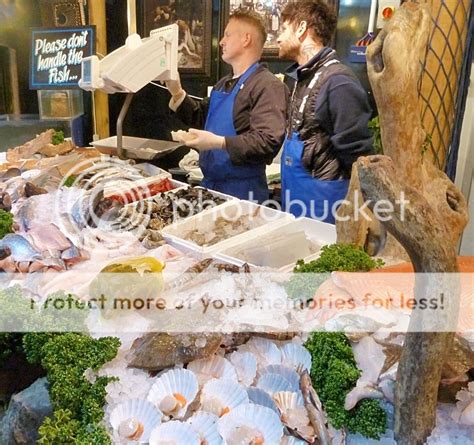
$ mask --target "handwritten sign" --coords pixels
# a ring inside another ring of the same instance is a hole
[[[30,89],[53,89],[57,88],[64,89],[77,88],[81,75],[81,63],[83,58],[93,55],[95,51],[95,26],[86,27],[39,29],[32,29],[30,68]]]

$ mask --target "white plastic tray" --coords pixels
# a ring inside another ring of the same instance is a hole
[[[192,252],[201,257],[211,256],[217,252],[221,252],[225,249],[246,241],[248,236],[257,237],[274,227],[278,227],[294,220],[294,216],[290,214],[258,205],[245,200],[231,200],[219,206],[165,227],[162,232],[163,237],[171,244],[181,249]],[[258,210],[267,222],[246,232],[224,240],[210,246],[201,246],[191,241],[184,238],[187,233],[198,228],[211,227],[219,217],[224,217],[228,219],[234,218],[241,215],[251,214]]]
[[[201,188],[207,190],[212,195],[216,197],[218,197],[225,200],[226,201],[237,200],[238,198],[210,189],[207,189],[203,187],[197,186],[194,187],[197,188]],[[173,181],[175,182],[179,182],[183,185],[179,188],[189,188],[192,186],[189,184],[180,182],[181,181]],[[172,191],[176,191],[177,189],[176,190],[172,190]]]
[[[173,187],[173,189],[166,192],[161,192],[165,194],[172,192],[175,192],[181,189],[189,187],[188,186],[188,184],[169,178],[168,178]],[[154,199],[157,195],[156,195],[145,198],[143,201],[150,201]],[[126,206],[131,206],[135,205],[136,202],[133,202],[126,204]]]
[[[227,194],[223,193],[210,189],[200,186],[194,186],[196,187],[208,190],[213,196],[219,197],[227,201],[234,200],[236,200],[239,199],[235,197]]]
[[[124,151],[124,155],[128,158],[133,159],[150,160],[157,159],[184,145],[178,142],[161,140],[149,139],[127,136],[122,136],[122,143]],[[117,155],[117,135],[90,143],[101,153],[111,155]]]
[[[138,187],[145,187],[151,184],[157,183],[169,178],[171,182],[171,177],[166,171],[162,171],[164,172],[154,176],[146,177],[134,181],[119,179],[109,182],[104,188],[104,196],[107,197],[119,193],[125,193],[129,191]]]
[[[208,208],[197,214],[200,215],[205,212],[208,212],[218,207],[223,205],[232,200],[236,200],[237,198],[208,189],[207,189],[213,196],[217,196],[221,198],[226,200],[226,201],[213,207]],[[170,193],[174,193],[180,190],[189,188],[191,185],[173,179],[169,179],[174,188],[162,194],[166,195]],[[156,195],[147,198],[142,201],[152,201],[158,196]],[[130,207],[135,206],[138,202],[133,202],[126,205],[125,207]],[[179,222],[185,219],[192,217],[192,216],[188,217],[184,217],[180,219],[176,222]]]
[[[245,257],[245,249],[253,249],[258,244],[258,246],[264,246],[275,240],[301,231],[305,233],[308,244],[315,244],[321,246],[335,243],[337,238],[335,226],[323,222],[308,218],[300,218],[274,228],[263,234],[256,235],[249,233],[247,239],[238,245],[227,247],[218,252],[213,255],[218,260],[233,264],[240,266],[247,262],[252,266],[263,267],[269,267],[268,264],[249,263]],[[293,257],[293,261],[285,265],[274,268],[282,272],[291,272],[297,260],[302,259],[306,261],[310,261],[317,258],[320,254],[319,250],[309,255],[301,254],[296,247],[288,243],[288,250],[295,249],[288,254]]]
[[[170,178],[173,176],[170,173],[165,170],[153,165],[154,164],[146,163],[139,163],[134,166],[135,168],[150,177],[155,176],[161,175]],[[183,184],[185,183],[180,183]]]

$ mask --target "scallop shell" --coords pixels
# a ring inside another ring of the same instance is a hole
[[[281,365],[269,365],[261,370],[259,373],[261,377],[266,374],[276,374],[280,375],[287,380],[288,380],[292,387],[291,391],[298,391],[300,388],[300,378],[296,371],[285,366]]]
[[[277,392],[286,391],[293,391],[293,387],[289,381],[282,376],[278,374],[269,373],[263,375],[259,378],[257,382],[256,387],[262,389],[272,396]]]
[[[308,412],[304,404],[302,393],[290,392],[286,391],[274,394],[273,397],[280,412],[280,417],[285,426],[289,427],[297,431],[306,439],[311,442],[313,441],[315,435],[314,430],[310,423]]]
[[[250,352],[234,351],[229,357],[230,362],[234,365],[238,378],[239,382],[246,386],[250,386],[253,382],[255,378],[257,370],[257,360],[254,354]]]
[[[282,355],[280,350],[276,344],[267,339],[260,337],[252,337],[247,343],[240,348],[240,350],[246,350],[253,353],[256,356],[258,365],[259,367],[263,367],[274,364],[281,364],[282,359]]]
[[[304,406],[304,402],[303,397],[301,393],[292,392],[288,391],[282,391],[274,394],[273,399],[276,405],[281,412],[284,412],[290,409],[293,409],[299,406]]]
[[[163,424],[157,427],[152,431],[150,436],[149,445],[200,445],[200,439],[198,433],[194,431],[191,425],[177,421],[172,421]]]
[[[247,388],[247,392],[250,402],[259,405],[264,406],[271,409],[280,415],[278,408],[275,402],[269,394],[262,389],[253,387],[249,387],[251,388]]]
[[[293,368],[299,372],[306,370],[310,373],[312,361],[311,356],[308,350],[304,347],[300,345],[293,343],[287,343],[281,348],[282,356],[282,361],[285,365]]]
[[[219,418],[213,414],[201,411],[197,411],[192,417],[190,417],[187,421],[191,426],[198,434],[201,441],[201,445],[223,445],[223,441],[218,431],[217,426],[217,422]]]
[[[142,399],[131,399],[114,407],[111,412],[109,420],[114,432],[114,435],[123,439],[134,440],[142,442],[148,442],[152,430],[156,427],[161,424],[162,413],[151,403]],[[127,432],[120,431],[125,425]],[[138,422],[138,426],[134,421]],[[137,426],[140,431],[137,431]]]
[[[249,401],[247,393],[241,385],[232,381],[220,379],[213,379],[204,385],[201,395],[201,410],[212,413],[220,417],[225,414],[231,411],[238,406],[242,404],[248,404]]]
[[[188,364],[187,369],[195,373],[201,386],[205,384],[209,380],[213,378],[220,378],[234,381],[238,381],[236,370],[229,360],[223,357],[215,355],[209,358],[194,360]]]
[[[227,445],[237,445],[241,443],[249,443],[253,439],[256,443],[269,444],[279,444],[280,440],[283,435],[283,426],[277,414],[269,408],[254,404],[243,404],[234,409],[233,411],[219,419],[218,424],[218,430]],[[260,438],[259,442],[254,440]]]
[[[152,386],[148,395],[148,400],[161,410],[163,414],[178,418],[182,418],[186,413],[188,407],[193,401],[198,393],[199,387],[197,379],[193,372],[185,369],[173,369],[160,376]]]

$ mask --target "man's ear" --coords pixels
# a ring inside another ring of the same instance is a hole
[[[307,23],[306,21],[301,21],[298,25],[295,32],[296,36],[300,41],[304,40],[305,37],[308,30]]]
[[[253,37],[253,35],[249,32],[243,32],[242,35],[243,45],[245,48],[251,45]]]

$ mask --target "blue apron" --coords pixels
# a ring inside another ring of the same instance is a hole
[[[266,180],[265,165],[256,165],[236,166],[231,161],[228,153],[224,148],[200,152],[199,163],[204,176],[202,186],[243,199],[252,199],[261,203],[268,199],[268,188]],[[247,79],[258,68],[259,64],[255,63],[241,76],[230,93],[213,90],[211,94],[209,109],[206,122],[205,129],[219,136],[237,136],[233,120],[233,113],[235,98]]]
[[[301,161],[304,147],[303,142],[300,140],[298,132],[293,132],[291,137],[286,137],[281,161],[282,187],[282,198],[283,208],[288,212],[298,217],[302,216],[316,219],[333,224],[335,223],[335,216],[333,213],[333,206],[337,201],[345,199],[348,190],[349,180],[320,180],[313,178],[309,172],[303,165]]]

